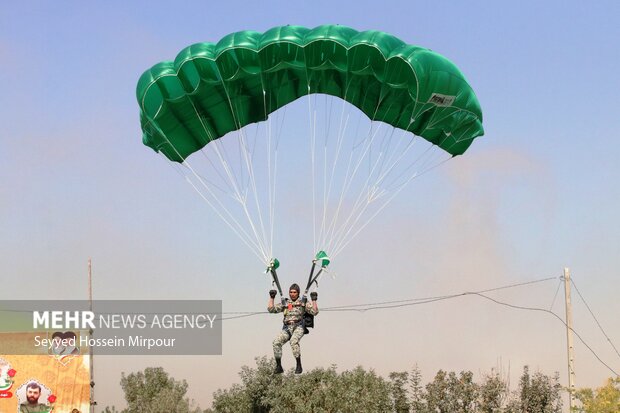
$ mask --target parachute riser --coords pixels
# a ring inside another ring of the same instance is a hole
[[[304,294],[307,294],[312,285],[312,284],[316,284],[318,288],[318,279],[322,272],[326,269],[330,262],[328,255],[323,251],[319,251],[316,255],[314,260],[312,261],[312,265],[310,273]],[[317,262],[321,262],[321,267],[319,271],[318,271],[315,276],[314,272],[316,268]]]
[[[316,266],[316,262],[314,261],[313,260],[311,270],[309,275],[308,280],[304,293],[304,295],[307,295],[308,291],[310,288],[313,282],[313,277]]]
[[[275,284],[280,295],[280,296],[284,297],[282,291],[280,283],[276,272],[275,269],[271,269],[269,270],[272,276],[273,281]]]
[[[305,294],[307,294],[312,284],[316,284],[316,285],[318,289],[318,279],[319,277],[322,273],[324,269],[325,268],[321,268],[313,278],[311,272],[311,277],[310,277],[304,293]],[[313,270],[314,268],[314,263],[313,265]]]

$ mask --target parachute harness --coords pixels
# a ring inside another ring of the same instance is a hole
[[[302,296],[307,298],[307,294],[314,283],[318,290],[318,280],[322,273],[327,272],[327,268],[331,261],[327,254],[323,251],[319,251],[313,260],[308,280]],[[276,271],[279,266],[279,260],[273,257],[264,273],[271,273],[272,282],[277,288],[277,290],[282,299],[282,303],[285,304],[286,297],[284,297],[280,282]],[[303,318],[299,323],[304,330],[304,334],[308,334],[309,332],[308,328],[314,328],[314,315],[304,312]],[[282,329],[290,336],[291,332],[285,322]],[[315,273],[318,264],[320,268],[316,274]]]

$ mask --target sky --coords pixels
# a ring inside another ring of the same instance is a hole
[[[620,264],[620,190],[618,96],[620,90],[619,3],[611,0],[588,3],[574,1],[470,2],[386,1],[375,3],[319,0],[297,4],[280,1],[248,2],[109,2],[93,5],[80,2],[10,2],[0,8],[0,248],[1,299],[86,299],[88,258],[92,258],[94,299],[222,299],[225,312],[264,310],[269,287],[261,264],[163,160],[142,144],[135,90],[139,76],[156,62],[173,59],[180,50],[193,43],[218,40],[229,33],[249,29],[259,31],[286,24],[304,25],[341,24],[360,30],[380,30],[447,56],[458,65],[475,91],[483,108],[485,136],[476,140],[468,152],[415,181],[333,261],[334,278],[323,278],[318,305],[325,307],[408,299],[482,290],[552,277],[549,281],[492,293],[494,298],[515,305],[550,309],[563,317],[563,291],[555,296],[564,267],[570,268],[573,280],[612,343],[620,343],[618,268]],[[567,385],[565,326],[549,313],[508,308],[474,295],[430,304],[364,312],[324,312],[317,317],[317,328],[301,342],[305,369],[336,364],[341,371],[360,365],[383,375],[418,365],[428,381],[437,370],[470,370],[479,375],[501,368],[515,385],[523,364],[549,375],[558,370],[562,384]],[[279,317],[263,315],[225,322],[222,356],[126,357],[101,356],[95,367],[96,396],[100,406],[124,404],[119,375],[161,365],[176,378],[189,381],[189,396],[207,408],[214,391],[237,382],[240,367],[271,353],[271,342],[280,327]],[[308,247],[301,244],[294,210],[308,201],[298,194],[283,195],[280,251],[282,283],[301,282],[309,267]],[[574,329],[605,363],[620,372],[620,358],[573,289]],[[613,374],[576,338],[575,359],[577,387],[596,387]],[[295,363],[285,346],[284,366]]]

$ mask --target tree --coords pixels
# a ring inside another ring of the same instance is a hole
[[[609,378],[605,385],[594,390],[587,388],[578,390],[575,394],[576,397],[583,405],[581,409],[577,408],[576,411],[581,411],[585,413],[616,413],[620,412],[620,378],[614,378],[616,379]]]
[[[501,377],[499,373],[493,371],[490,373],[485,375],[482,382],[479,386],[479,411],[482,413],[496,413],[501,412],[505,401],[508,395],[509,391],[507,382]]]
[[[451,372],[439,370],[431,382],[423,386],[421,373],[416,365],[411,372],[391,372],[388,381],[375,374],[373,370],[366,371],[361,367],[338,373],[335,365],[328,368],[316,368],[301,375],[294,375],[292,369],[285,374],[273,375],[274,359],[256,358],[256,367],[243,367],[240,372],[241,382],[226,390],[217,390],[210,413],[325,413],[329,412],[384,413],[561,413],[560,393],[562,389],[558,382],[558,374],[552,377],[537,373],[530,375],[529,368],[525,367],[517,391],[510,395],[507,383],[500,374],[493,372],[484,376],[480,384],[473,382],[473,373],[469,371]]]
[[[408,381],[408,372],[393,372],[389,374],[390,384],[390,388],[393,404],[393,409],[395,413],[409,413],[410,405],[407,392],[405,385]]]
[[[528,366],[524,366],[523,374],[520,379],[518,390],[508,404],[506,411],[508,413],[561,413],[562,407],[561,393],[562,388],[559,382],[559,376],[557,372],[553,378],[538,372],[533,375],[530,375]]]
[[[478,387],[473,381],[473,373],[468,371],[461,371],[457,377],[455,372],[448,373],[440,369],[432,382],[426,385],[426,406],[428,411],[442,413],[472,413],[477,411]]]
[[[188,386],[185,380],[178,381],[168,375],[162,367],[147,368],[142,372],[132,373],[126,376],[123,372],[121,379],[121,386],[124,392],[128,407],[121,412],[124,413],[201,413],[200,408],[192,408],[190,401],[185,396]]]
[[[417,365],[415,365],[409,375],[409,383],[410,405],[412,413],[425,413],[425,401],[426,395],[424,389],[422,385],[422,375]]]
[[[274,362],[263,357],[256,359],[257,368],[243,367],[240,374],[242,383],[234,386],[227,390],[219,390],[214,394],[213,411],[219,413],[247,412],[254,413],[302,413],[325,412],[353,412],[384,413],[392,412],[392,402],[390,398],[390,385],[372,371],[366,371],[361,367],[338,374],[335,367],[314,369],[301,375],[296,375],[291,371],[281,375],[273,375]]]

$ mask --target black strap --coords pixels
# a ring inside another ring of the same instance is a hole
[[[308,292],[313,283],[317,283],[316,284],[318,288],[318,278],[321,274],[324,268],[323,267],[318,271],[316,275],[314,275],[314,273],[316,266],[316,261],[313,261],[307,285],[304,292],[305,296]]]
[[[313,259],[312,264],[312,266],[310,272],[310,274],[308,278],[307,286],[306,286],[304,294],[308,294],[307,293],[312,284],[313,277],[315,268],[316,267],[316,263]]]
[[[270,272],[279,292],[280,296],[283,296],[282,291],[277,274],[275,269],[271,267]]]
[[[308,284],[305,292],[306,294],[313,283],[317,283],[316,284],[318,288],[318,278],[321,274],[323,270],[323,268],[321,268],[314,277],[310,280]]]

